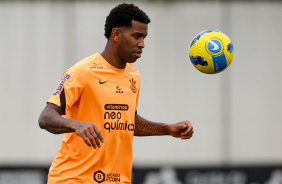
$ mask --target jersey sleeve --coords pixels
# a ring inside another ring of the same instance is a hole
[[[73,67],[65,71],[63,76],[59,85],[55,90],[50,97],[48,101],[48,103],[52,103],[60,107],[64,113],[73,106],[73,105],[79,98],[84,88],[85,84],[85,73],[80,65],[74,65]]]

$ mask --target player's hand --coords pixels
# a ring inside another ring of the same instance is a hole
[[[179,138],[180,137],[182,139],[189,139],[193,136],[193,132],[194,134],[192,123],[191,125],[190,121],[186,120],[179,123],[175,124],[169,124],[168,127],[168,132],[170,136],[171,134],[171,136]]]
[[[77,127],[75,131],[77,135],[81,137],[88,146],[90,147],[92,146],[95,150],[98,146],[99,149],[101,146],[101,141],[103,144],[104,140],[104,139],[100,131],[97,126],[97,125],[90,123],[79,122]]]

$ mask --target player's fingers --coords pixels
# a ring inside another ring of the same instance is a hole
[[[192,125],[188,120],[187,124],[188,128],[187,131],[190,135],[191,132],[193,132],[193,126]]]
[[[86,133],[87,137],[91,143],[92,146],[95,150],[97,147],[97,146],[93,136],[89,133],[88,132]]]
[[[183,129],[186,131],[182,132],[187,135],[191,133],[193,130],[193,128],[190,122],[184,122],[186,126],[186,129]]]
[[[99,140],[100,138],[101,142],[104,142],[104,138],[102,134],[98,128],[96,126],[95,128],[95,132],[98,137]]]
[[[90,147],[91,147],[91,143],[90,143],[85,135],[83,135],[81,136],[85,143]]]
[[[181,132],[181,137],[185,137],[192,136],[194,132],[193,130],[193,126],[190,131],[186,131],[182,133]]]
[[[95,132],[93,131],[91,131],[91,134],[94,139],[95,142],[98,147],[100,148],[101,146],[99,138]]]
[[[193,135],[192,133],[191,135],[181,136],[181,139],[190,139]]]
[[[188,135],[192,135],[194,132],[193,128],[192,126],[188,132]]]

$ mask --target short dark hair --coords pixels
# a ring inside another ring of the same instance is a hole
[[[147,14],[133,4],[129,4],[123,3],[116,6],[116,7],[112,9],[109,15],[107,16],[105,24],[105,29],[104,27],[105,32],[104,34],[107,39],[109,39],[110,36],[113,28],[118,27],[131,27],[131,21],[134,20],[138,21],[139,22],[147,24],[151,22],[150,18],[146,15]]]

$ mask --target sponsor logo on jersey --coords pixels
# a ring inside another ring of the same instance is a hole
[[[109,81],[99,81],[99,84],[103,84]]]
[[[136,93],[137,92],[136,81],[135,82],[134,78],[130,79],[131,86],[130,87],[130,88],[133,93]]]
[[[118,120],[114,122],[106,122],[104,125],[104,127],[109,133],[114,130],[119,130],[128,131],[126,130],[130,131],[134,131],[134,124],[130,123],[129,124],[126,120],[124,124],[124,122],[119,122],[119,120]]]
[[[104,123],[104,127],[109,133],[114,130],[132,131],[134,131],[134,124],[127,122],[129,121],[122,122],[121,117],[122,119],[122,113],[120,112],[105,112],[104,115],[104,119],[107,121]]]
[[[97,170],[99,171],[94,172],[94,177],[93,178],[97,183],[101,183],[105,181],[105,175],[101,170]]]
[[[60,83],[59,86],[58,86],[53,94],[55,96],[59,95],[62,91],[63,89],[63,87],[66,81],[70,79],[71,75],[70,77],[70,74],[65,74],[62,78]]]
[[[105,173],[100,170],[99,170],[95,172],[94,171],[94,175],[93,179],[98,183],[103,183],[104,181],[109,182],[115,183],[120,182],[120,174],[118,173]]]
[[[115,183],[120,182],[120,174],[118,173],[108,173],[110,174],[106,174],[106,181],[110,182],[114,182]]]
[[[129,70],[133,71],[137,71],[137,69],[132,67],[133,66],[127,66],[126,69]]]
[[[104,108],[107,112],[104,113],[104,118],[105,122],[104,125],[104,129],[108,131],[109,133],[112,131],[118,130],[119,132],[120,130],[127,131],[134,131],[134,126],[136,126],[132,123],[130,123],[122,118],[122,111],[127,111],[129,108],[130,107],[126,104],[105,104]]]
[[[103,66],[101,65],[96,64],[98,63],[93,63],[92,67],[91,65],[90,68],[91,69],[103,69]]]
[[[105,104],[104,109],[107,110],[123,110],[127,111],[129,107],[128,106],[127,104]]]
[[[116,93],[123,93],[122,87],[118,86],[117,85],[116,90],[117,88]]]

